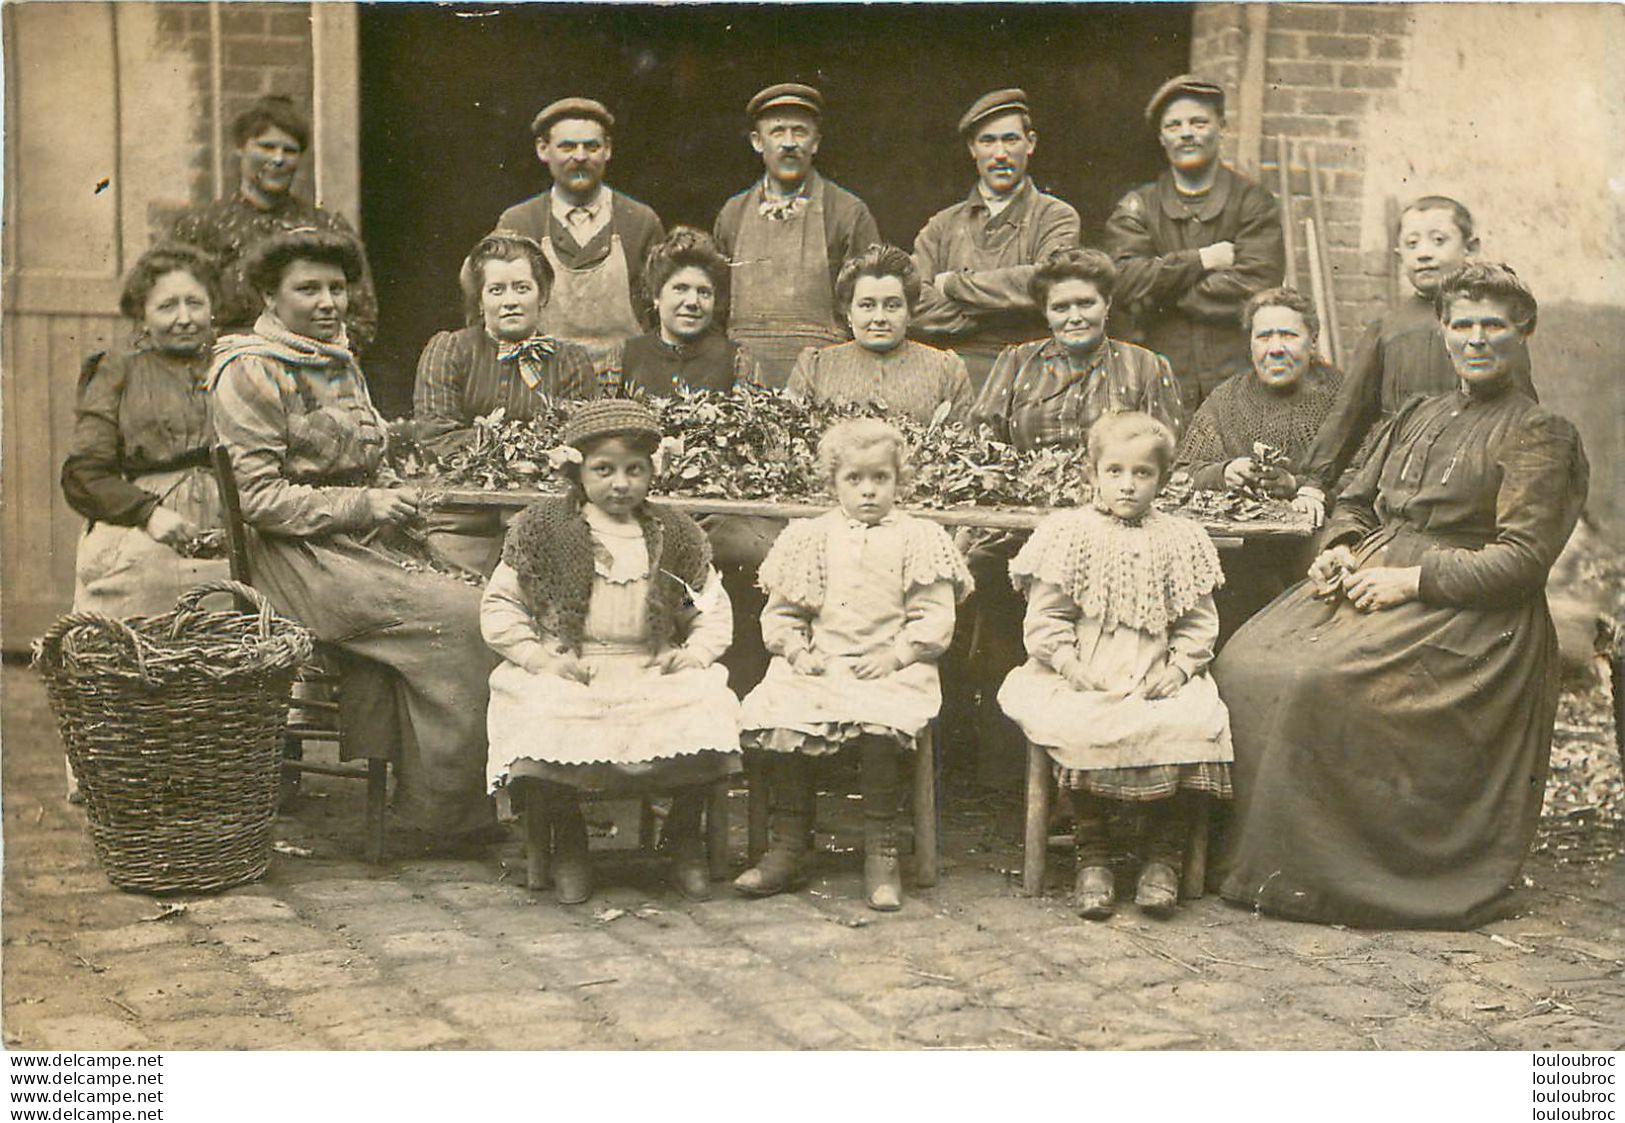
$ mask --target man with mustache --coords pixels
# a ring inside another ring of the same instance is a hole
[[[1106,226],[1106,243],[1118,268],[1115,307],[1132,315],[1136,329],[1121,335],[1167,356],[1178,380],[1187,415],[1228,375],[1249,366],[1249,345],[1241,327],[1241,309],[1254,293],[1280,285],[1284,275],[1284,250],[1276,200],[1266,189],[1222,164],[1218,158],[1224,131],[1224,91],[1216,84],[1188,73],[1169,80],[1154,93],[1145,112],[1166,154],[1170,168],[1154,181],[1135,188],[1120,200]]]
[[[752,123],[750,139],[766,170],[762,179],[725,202],[714,224],[714,240],[734,264],[728,337],[749,347],[759,364],[766,385],[784,387],[794,362],[804,348],[835,343],[848,337],[837,311],[833,284],[843,262],[881,240],[876,222],[863,200],[815,171],[813,165],[820,143],[823,100],[818,90],[795,82],[769,86],[750,98],[746,112]]]
[[[644,296],[643,273],[648,251],[666,237],[663,225],[653,208],[605,185],[605,171],[611,158],[614,118],[603,104],[591,98],[565,97],[545,106],[531,122],[537,157],[550,173],[551,189],[506,209],[498,220],[497,229],[518,232],[539,242],[554,272],[553,287],[544,304],[540,326],[549,335],[584,345],[601,375],[613,348],[653,327],[648,300]]]
[[[171,239],[198,247],[213,258],[221,276],[222,297],[214,319],[218,335],[250,331],[264,307],[263,300],[246,278],[244,266],[250,250],[271,235],[303,227],[339,232],[355,239],[355,231],[342,216],[310,203],[292,193],[293,183],[310,141],[310,122],[287,96],[263,96],[232,120],[231,135],[239,159],[240,181],[234,195],[184,212],[173,224]],[[363,276],[351,290],[345,328],[350,346],[359,352],[376,337],[378,311],[371,275],[362,252]]]
[[[1076,247],[1080,231],[1080,218],[1072,206],[1039,190],[1028,174],[1028,163],[1037,143],[1026,94],[1018,88],[994,90],[977,99],[959,121],[959,129],[977,169],[978,181],[966,199],[932,216],[915,240],[913,256],[925,286],[910,331],[939,346],[952,347],[964,358],[973,385],[979,390],[1001,349],[1047,334],[1046,322],[1027,288],[1036,264],[1056,250]]]

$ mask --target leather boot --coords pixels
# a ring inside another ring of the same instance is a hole
[[[796,886],[803,878],[808,836],[811,825],[813,794],[807,759],[796,754],[773,754],[768,764],[770,806],[769,823],[769,846],[756,866],[743,872],[732,882],[737,891],[748,896],[770,896]]]
[[[866,901],[869,907],[878,911],[897,911],[902,905],[902,890],[895,832],[898,792],[898,748],[893,742],[877,738],[864,738],[861,785],[864,822],[864,877]]]
[[[1072,904],[1077,915],[1084,919],[1101,920],[1109,918],[1114,911],[1115,886],[1111,863],[1113,850],[1108,812],[1104,799],[1078,789],[1072,793],[1076,855],[1076,870]]]
[[[553,876],[555,897],[558,903],[566,905],[584,903],[591,896],[591,881],[586,826],[579,804],[573,794],[552,796],[548,802],[548,812],[553,824]]]
[[[697,901],[709,900],[711,896],[710,880],[702,824],[707,792],[704,787],[688,787],[677,792],[666,820],[663,845],[670,855],[670,880],[684,898]]]

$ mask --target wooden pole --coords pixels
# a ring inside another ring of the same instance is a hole
[[[1029,743],[1027,747],[1028,761],[1026,780],[1026,804],[1023,864],[1023,894],[1036,898],[1042,895],[1047,854],[1048,836],[1050,768],[1048,753],[1043,747]]]
[[[1316,341],[1316,351],[1324,358],[1329,358],[1326,347],[1326,331],[1329,320],[1322,268],[1320,245],[1313,216],[1303,219],[1312,297],[1323,329]]]
[[[1269,17],[1268,4],[1250,3],[1243,6],[1246,20],[1246,41],[1240,76],[1236,110],[1238,126],[1237,168],[1245,175],[1257,178],[1262,159],[1262,123],[1265,87],[1266,49]]]
[[[1337,315],[1335,276],[1330,256],[1321,182],[1316,149],[1313,143],[1305,141],[1313,213],[1320,241],[1321,272],[1328,312],[1323,312],[1323,325],[1329,346],[1327,355],[1334,364],[1341,367],[1343,363],[1341,336]]]
[[[1298,285],[1296,233],[1292,217],[1292,194],[1288,143],[1284,136],[1276,135],[1276,157],[1280,183],[1279,204],[1285,259],[1285,285],[1295,289]]]

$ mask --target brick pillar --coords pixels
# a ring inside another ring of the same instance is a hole
[[[1275,138],[1312,142],[1319,162],[1326,224],[1321,237],[1335,276],[1338,320],[1346,359],[1365,324],[1389,300],[1394,274],[1391,230],[1365,230],[1362,224],[1368,190],[1361,139],[1375,121],[1381,97],[1398,86],[1410,19],[1408,4],[1269,4],[1265,71],[1262,178],[1273,194],[1281,195]],[[1193,16],[1192,69],[1225,85],[1229,106],[1237,105],[1247,31],[1243,4],[1198,3]],[[1291,177],[1300,288],[1309,292],[1307,255],[1301,219],[1312,213],[1307,168],[1294,165]],[[1236,121],[1231,121],[1225,158],[1235,160]]]

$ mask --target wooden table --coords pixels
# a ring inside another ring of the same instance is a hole
[[[948,508],[902,507],[898,510],[951,527],[967,526],[990,529],[1031,530],[1050,510],[1041,508],[1009,508],[966,506]],[[751,500],[658,496],[657,501],[691,514],[721,514],[788,519],[814,517],[827,512],[833,504],[783,503]],[[1229,520],[1200,520],[1219,548],[1235,548],[1252,539],[1303,539],[1313,533],[1306,518],[1285,519]],[[490,490],[471,488],[452,488],[436,491],[438,506],[454,509],[488,509],[517,510],[551,493],[532,489]],[[417,481],[429,491],[433,486]]]

